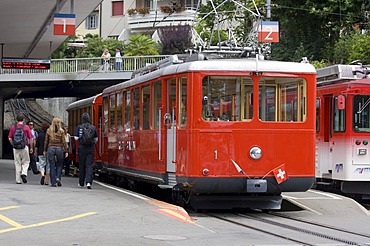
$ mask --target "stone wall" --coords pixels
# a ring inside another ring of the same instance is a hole
[[[62,121],[63,123],[67,124],[68,120],[68,114],[66,110],[69,104],[77,100],[75,99],[77,98],[66,97],[68,98],[60,98],[40,99],[36,99],[36,102],[41,105],[42,108],[46,111],[53,116],[59,117]]]

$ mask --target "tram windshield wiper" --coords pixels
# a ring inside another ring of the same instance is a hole
[[[363,105],[364,106],[360,107],[357,113],[359,114],[363,112],[366,107],[370,104],[370,98],[368,99],[367,100]]]

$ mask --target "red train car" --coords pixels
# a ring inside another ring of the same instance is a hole
[[[103,106],[102,142],[103,152],[103,171],[109,175],[117,175],[132,182],[142,182],[154,184],[172,190],[173,198],[180,204],[190,203],[194,208],[219,208],[244,207],[266,209],[279,209],[282,201],[281,193],[291,191],[306,191],[313,185],[315,178],[315,119],[316,71],[311,64],[270,61],[260,61],[253,59],[223,59],[207,60],[199,55],[184,62],[178,60],[176,56],[138,71],[135,78],[105,89],[102,94]]]
[[[95,164],[98,165],[102,164],[103,153],[101,141],[102,137],[102,94],[100,94],[71,103],[67,108],[68,116],[68,123],[70,131],[71,136],[75,135],[77,125],[81,124],[81,118],[83,113],[85,112],[89,113],[91,122],[97,129],[98,135],[98,141],[96,145],[95,154]],[[71,142],[72,140],[73,154],[69,157],[74,163],[78,163],[78,143],[72,137]]]
[[[359,65],[334,65],[317,71],[317,165],[316,170],[317,184],[318,188],[328,188],[338,190],[346,194],[355,196],[357,198],[362,198],[370,195],[370,155],[369,151],[370,131],[370,80],[368,77],[369,72],[367,68]]]

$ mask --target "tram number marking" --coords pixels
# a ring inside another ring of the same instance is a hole
[[[267,29],[268,33],[265,37],[264,39],[267,40],[271,41],[274,39],[271,37],[272,33],[272,27],[271,26],[267,26],[264,31],[266,31]]]
[[[279,23],[276,21],[262,21],[259,26],[258,31],[258,41],[261,42],[279,42]]]

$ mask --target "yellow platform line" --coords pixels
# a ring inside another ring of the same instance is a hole
[[[0,211],[11,209],[18,208],[21,206],[7,206],[9,207],[4,207],[0,208]]]
[[[7,223],[12,226],[17,227],[23,227],[22,225],[16,222],[1,214],[0,215],[0,220],[5,221],[3,222]]]
[[[63,222],[77,219],[91,215],[96,214],[96,212],[89,212],[87,213],[81,214],[74,216],[69,217],[61,219],[49,221],[43,222],[38,223],[24,226],[21,225],[17,227],[7,228],[9,229],[0,230],[0,234],[3,233],[17,230],[31,228],[38,227],[55,223]]]

